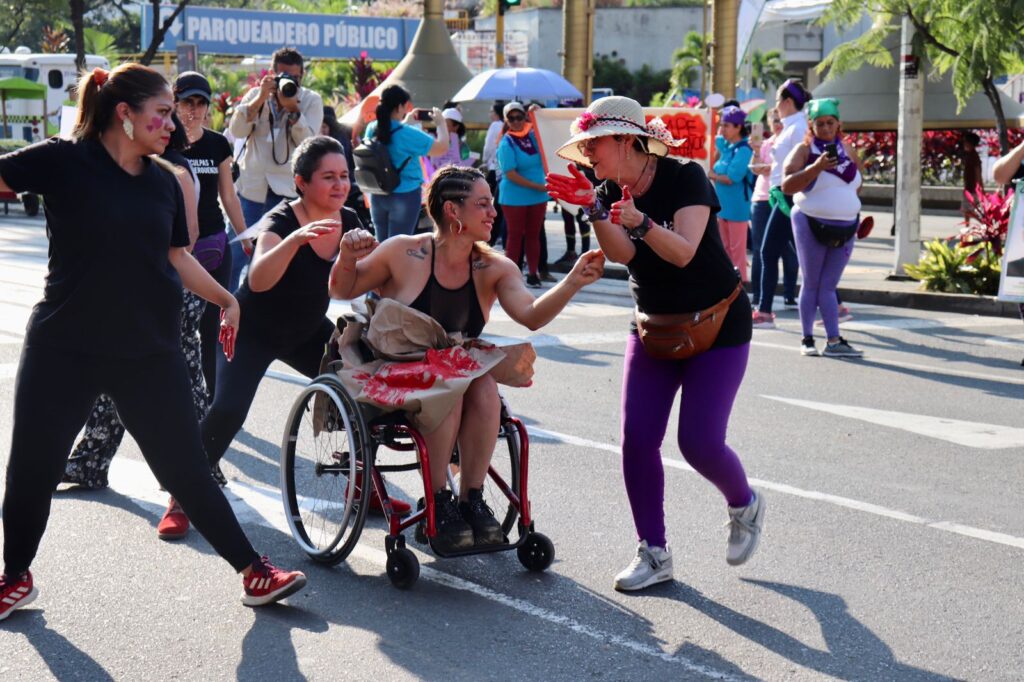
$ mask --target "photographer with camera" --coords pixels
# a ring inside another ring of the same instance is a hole
[[[245,140],[243,149],[239,154],[239,175],[236,186],[246,224],[251,227],[284,199],[293,199],[297,196],[291,169],[291,155],[302,141],[319,133],[323,117],[323,103],[320,94],[301,86],[303,74],[303,57],[296,49],[282,48],[273,53],[271,72],[262,78],[259,85],[248,91],[236,107],[228,129],[235,138]],[[236,288],[242,265],[248,262],[248,256],[237,242],[233,244],[233,256],[237,257],[230,288]]]

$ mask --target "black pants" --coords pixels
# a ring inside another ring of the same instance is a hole
[[[202,366],[208,395],[214,396],[216,387],[217,357],[221,355],[219,343],[220,321],[220,308],[213,304],[207,304],[201,320],[199,330],[201,341]],[[234,287],[228,285],[232,270],[232,254],[230,245],[225,250],[224,258],[218,268],[210,273],[218,283],[229,291],[234,291]]]
[[[234,359],[229,363],[222,355],[218,362],[218,388],[206,417],[200,425],[202,441],[211,465],[219,462],[244,423],[260,383],[271,363],[277,360],[281,360],[305,376],[312,378],[318,374],[325,347],[336,326],[325,317],[319,330],[306,340],[294,346],[283,348],[267,342],[252,331],[237,344]]]
[[[201,443],[185,363],[181,351],[135,359],[97,357],[44,347],[24,347],[16,380],[12,441],[3,506],[5,572],[16,575],[28,569],[37,552],[49,516],[52,493],[58,485],[75,438],[98,396],[105,393],[112,398],[126,429],[132,434],[159,483],[178,501],[200,534],[239,572],[258,557],[241,528],[226,498],[211,476]]]

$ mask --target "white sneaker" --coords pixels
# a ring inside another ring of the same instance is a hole
[[[765,500],[755,491],[753,501],[747,506],[738,508],[728,507],[729,520],[726,525],[730,530],[727,549],[727,564],[734,566],[738,566],[749,560],[756,550],[763,525],[764,516],[767,504]]]
[[[616,575],[614,582],[614,589],[622,591],[630,591],[639,590],[658,583],[673,580],[672,556],[669,548],[649,547],[646,541],[642,541],[637,548],[636,556],[627,568]]]

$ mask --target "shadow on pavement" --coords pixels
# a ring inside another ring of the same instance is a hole
[[[59,633],[48,627],[43,610],[36,610],[30,605],[27,610],[5,624],[5,632],[21,632],[48,667],[54,678],[59,680],[78,679],[101,682],[114,681],[113,677],[91,657]]]
[[[892,679],[942,682],[957,679],[900,663],[889,646],[866,626],[850,614],[845,600],[836,594],[781,583],[742,578],[743,582],[770,590],[804,605],[813,613],[820,626],[828,650],[814,649],[784,631],[709,599],[694,588],[678,582],[664,588],[664,598],[682,602],[749,640],[804,668],[843,680],[866,679]]]

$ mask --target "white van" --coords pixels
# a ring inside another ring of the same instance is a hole
[[[20,47],[14,52],[0,53],[0,78],[18,77],[47,86],[46,110],[48,119],[53,129],[59,130],[59,118],[62,106],[72,98],[68,91],[75,86],[78,77],[74,54],[53,54],[29,53],[28,48]],[[40,108],[39,101],[13,100],[7,102],[7,130],[0,130],[0,137],[38,141],[46,137],[46,132],[41,126],[33,125],[33,119],[38,119]],[[86,55],[87,68],[110,68],[109,61],[102,56]]]

